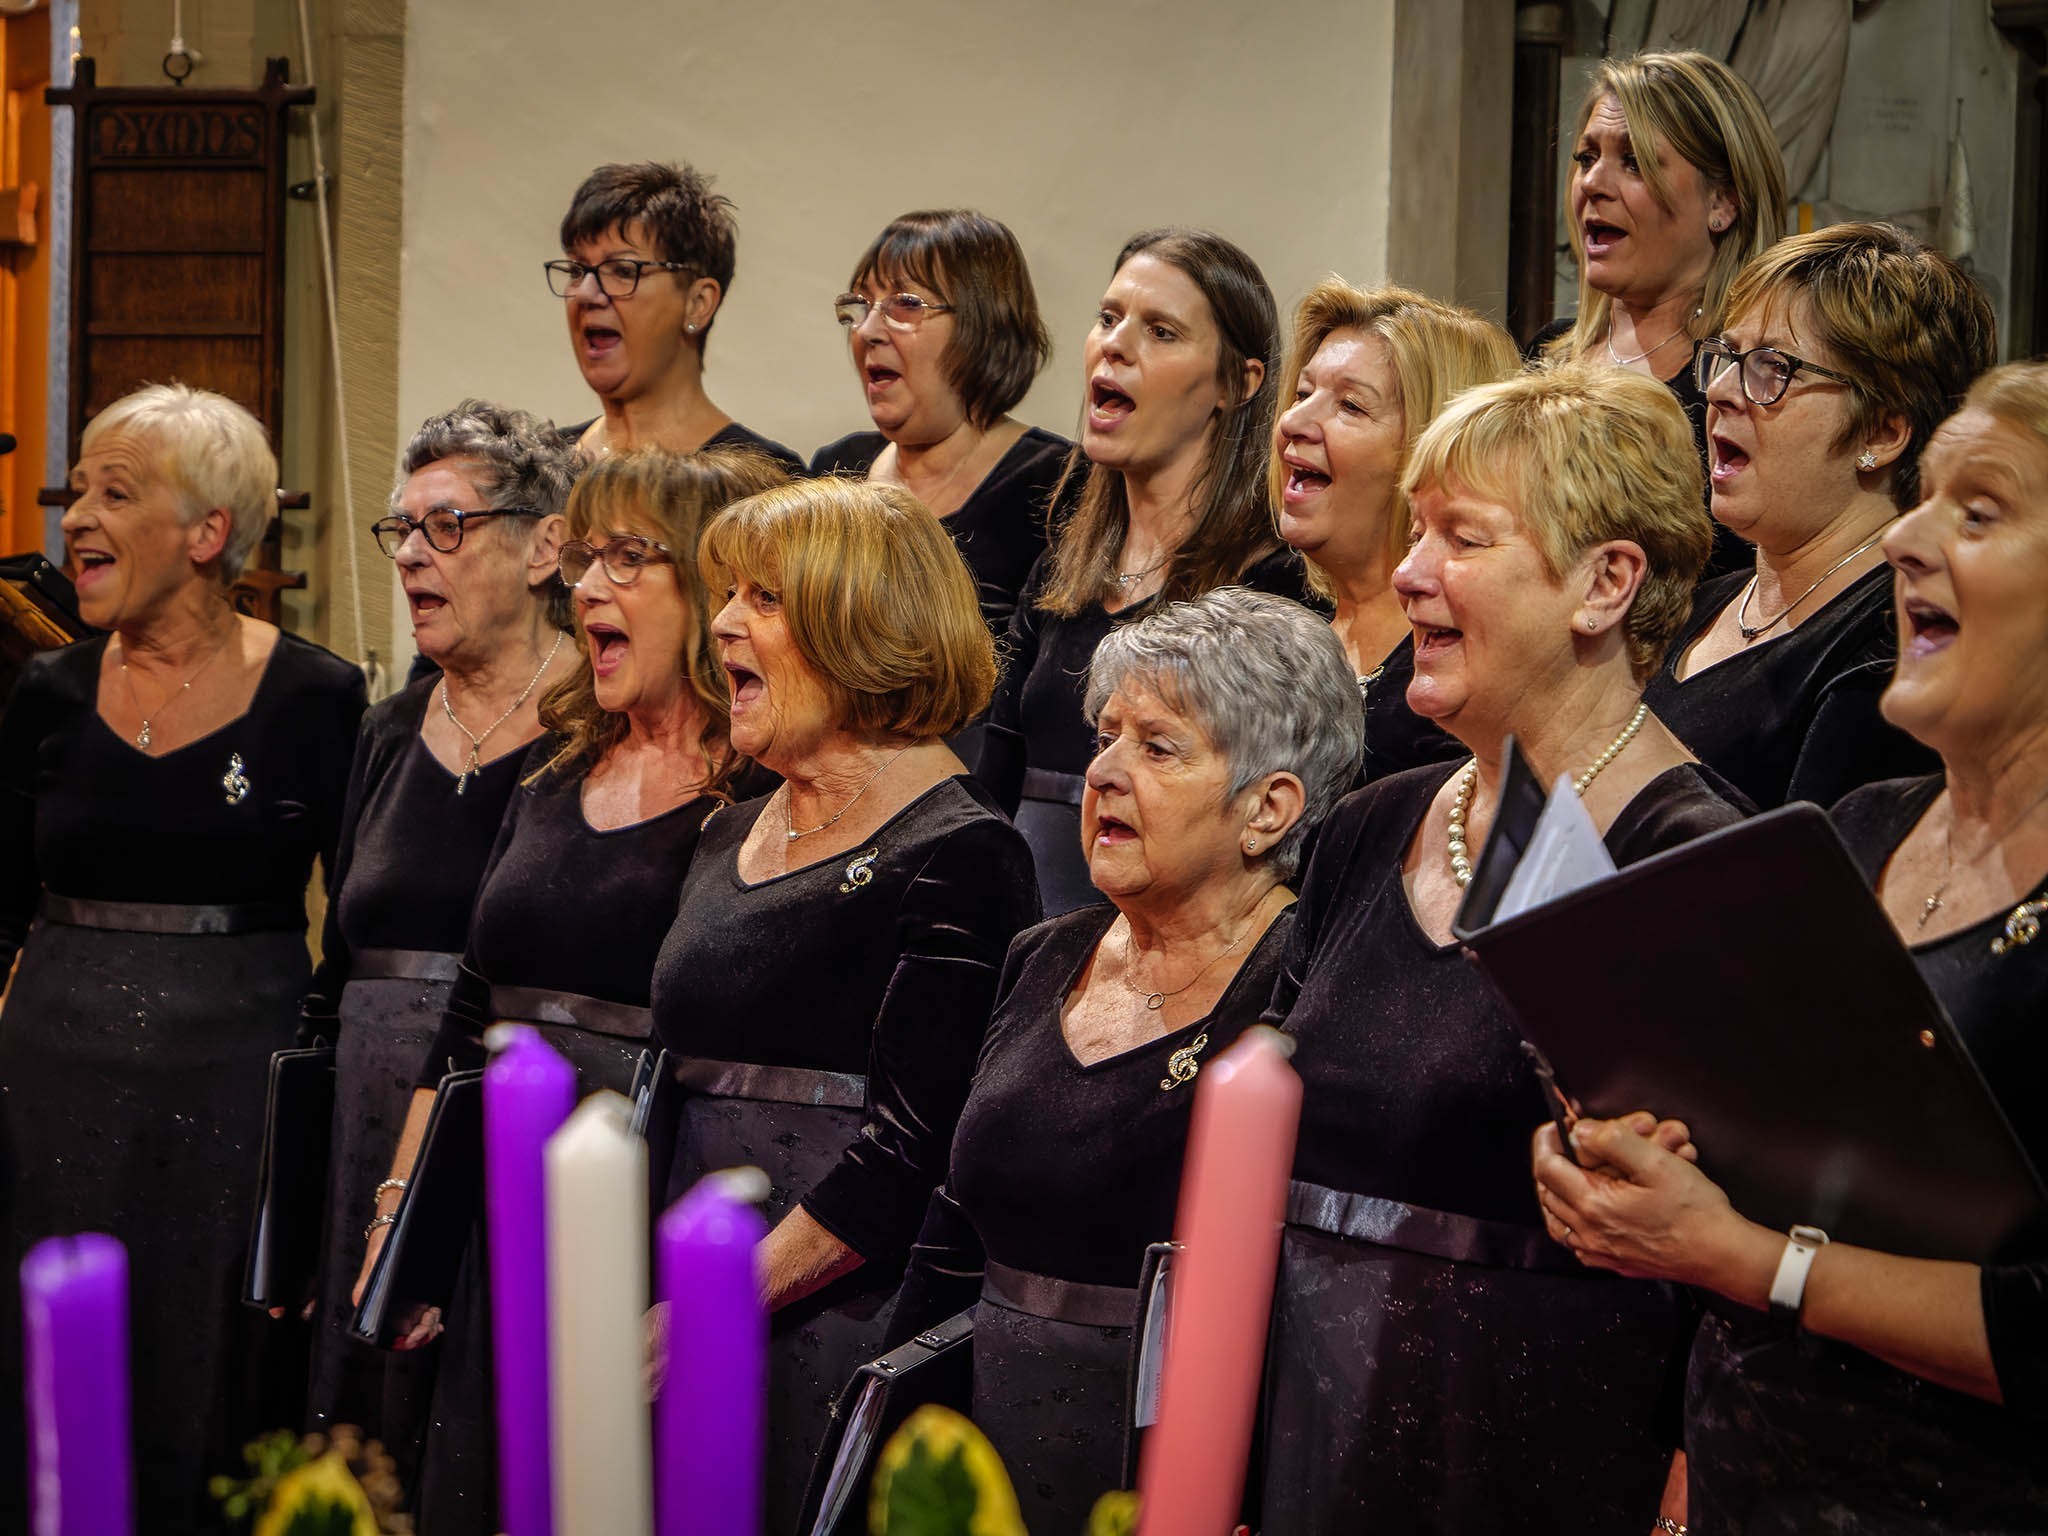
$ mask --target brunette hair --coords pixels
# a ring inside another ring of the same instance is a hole
[[[954,309],[957,324],[943,359],[945,375],[975,426],[986,430],[1012,409],[1024,396],[1051,353],[1052,341],[1040,313],[1026,258],[1014,234],[1004,224],[972,209],[909,212],[891,221],[862,254],[848,283],[855,290],[867,281],[914,282]]]
[[[718,283],[721,299],[731,290],[736,264],[735,204],[711,190],[714,179],[688,164],[651,162],[609,163],[596,168],[577,189],[560,225],[559,240],[565,253],[581,242],[599,239],[611,229],[639,226],[663,260],[682,264],[684,277],[709,277]],[[716,307],[694,334],[685,337],[702,352],[716,317]]]
[[[1252,257],[1222,236],[1200,229],[1164,228],[1132,236],[1119,253],[1113,272],[1141,253],[1167,263],[1188,276],[1206,300],[1218,328],[1215,379],[1235,404],[1222,409],[1210,424],[1207,448],[1191,489],[1193,520],[1187,537],[1169,556],[1159,597],[1163,601],[1182,600],[1237,580],[1251,565],[1282,548],[1262,492],[1277,386],[1277,309],[1269,285]],[[1087,462],[1077,448],[1050,503],[1061,506],[1073,480],[1083,477],[1076,507],[1052,545],[1048,579],[1037,604],[1043,611],[1070,616],[1116,591],[1115,559],[1130,522],[1122,474]],[[1256,390],[1244,394],[1246,366],[1256,359],[1264,369]]]

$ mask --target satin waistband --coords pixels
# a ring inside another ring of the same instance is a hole
[[[1568,1251],[1558,1246],[1541,1229],[1461,1215],[1295,1181],[1290,1186],[1286,1218],[1288,1223],[1333,1235],[1404,1250],[1454,1262],[1570,1274],[1585,1272]]]
[[[1086,782],[1083,775],[1028,768],[1024,771],[1021,794],[1025,798],[1079,806]]]
[[[547,1025],[568,1026],[592,1033],[637,1040],[652,1038],[651,1010],[582,995],[534,988],[493,985],[490,989],[488,1011],[492,1019]]]
[[[351,951],[350,980],[397,979],[452,983],[458,977],[461,957],[455,953],[379,948],[366,948]]]
[[[858,1109],[864,1107],[867,1083],[863,1075],[780,1066],[727,1062],[701,1058],[671,1057],[675,1079],[686,1088],[708,1096],[835,1108]]]
[[[1139,1293],[1136,1289],[1068,1281],[990,1262],[985,1265],[982,1297],[1012,1311],[1082,1326],[1134,1328],[1139,1316]]]
[[[252,932],[304,929],[306,912],[278,903],[209,904],[197,905],[90,900],[63,897],[45,889],[38,909],[43,920],[89,929],[183,935],[233,935]]]

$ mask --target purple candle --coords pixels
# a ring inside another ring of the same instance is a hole
[[[85,1234],[45,1239],[29,1252],[21,1266],[33,1529],[37,1536],[127,1536],[134,1531],[128,1362],[128,1261],[123,1244],[109,1235]]]
[[[493,1350],[496,1385],[502,1527],[507,1536],[552,1536],[549,1425],[545,1204],[543,1150],[547,1138],[568,1116],[576,1103],[576,1070],[527,1026],[494,1026],[486,1039],[495,1051],[484,1077],[484,1121]]]
[[[661,1218],[658,1234],[660,1299],[668,1304],[667,1367],[656,1409],[657,1536],[760,1536],[768,1323],[754,1265],[754,1250],[766,1233],[765,1221],[744,1198],[750,1183],[742,1176],[719,1174],[704,1178]]]

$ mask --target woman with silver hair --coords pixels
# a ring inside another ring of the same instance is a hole
[[[332,868],[352,742],[366,701],[362,676],[339,657],[234,610],[227,593],[276,509],[277,463],[254,416],[223,396],[175,384],[147,387],[108,406],[85,429],[62,529],[84,619],[110,633],[34,659],[23,673],[0,724],[0,977],[20,960],[0,1017],[0,1080],[13,1277],[25,1248],[52,1233],[107,1231],[127,1245],[130,1271],[137,1503],[152,1530],[183,1532],[201,1525],[207,1473],[231,1468],[243,1434],[289,1417],[288,1383],[262,1371],[260,1321],[236,1308],[271,1052],[290,1044],[308,973],[305,894],[315,856]],[[20,1409],[20,1380],[0,1381],[0,1400]],[[12,1363],[20,1332],[7,1326],[0,1362]]]
[[[352,1289],[368,1223],[375,1238],[394,1214],[405,1181],[388,1177],[414,1078],[448,1001],[481,880],[550,685],[574,671],[578,648],[565,637],[557,561],[576,456],[548,421],[474,398],[425,421],[407,446],[386,515],[369,531],[397,567],[420,655],[439,669],[368,712],[358,740],[327,913],[322,965],[302,1010],[307,1029],[337,1041],[337,1084],[310,1410],[314,1428],[350,1423],[386,1441],[408,1487],[419,1423],[406,1405],[422,1409],[429,1356],[393,1357],[348,1340]]]
[[[1325,622],[1291,600],[1226,587],[1111,631],[1094,654],[1084,703],[1097,741],[1083,790],[1082,819],[1091,876],[1111,904],[1082,907],[1025,932],[1012,945],[971,1091],[954,1140],[947,1187],[936,1197],[920,1250],[923,1283],[982,1268],[976,1328],[973,1415],[1010,1467],[1033,1530],[1078,1530],[1098,1494],[1120,1483],[1127,1362],[1146,1246],[1170,1237],[1195,1077],[1259,1015],[1271,994],[1291,928],[1291,889],[1308,837],[1356,775],[1363,744],[1363,704],[1341,645]]]

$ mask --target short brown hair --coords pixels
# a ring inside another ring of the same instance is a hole
[[[1843,223],[1786,239],[1745,267],[1728,294],[1728,319],[1786,311],[1803,300],[1812,335],[1850,380],[1851,416],[1835,448],[1842,450],[1875,431],[1886,414],[1903,414],[1911,428],[1908,445],[1890,467],[1894,505],[1908,509],[1919,500],[1918,459],[1933,431],[1959,405],[1974,378],[1997,361],[1996,315],[1979,285],[1950,257],[1893,225],[1874,223]]]
[[[606,530],[624,530],[657,540],[668,549],[689,615],[681,660],[686,681],[706,716],[699,740],[711,769],[710,791],[722,794],[741,762],[727,747],[731,691],[710,636],[710,618],[718,605],[711,600],[694,557],[702,526],[714,513],[732,502],[788,482],[788,474],[777,462],[753,450],[714,449],[687,456],[647,447],[596,461],[576,482],[566,505],[568,539],[602,538]],[[597,701],[587,653],[577,668],[544,696],[540,708],[541,724],[567,738],[547,769],[563,773],[587,769],[628,733],[625,716],[605,710]]]
[[[712,190],[713,178],[684,163],[641,162],[604,164],[592,172],[577,189],[558,233],[564,252],[582,242],[599,239],[610,229],[638,225],[663,260],[681,263],[687,276],[709,277],[718,283],[721,297],[731,291],[736,262],[735,204]],[[715,310],[688,339],[702,349],[715,318]]]
[[[981,713],[992,694],[996,672],[993,645],[967,566],[939,520],[915,497],[896,487],[828,476],[794,483],[734,503],[714,518],[702,535],[697,557],[705,583],[716,588],[735,576],[779,593],[791,639],[828,691],[839,724],[858,731],[930,738],[954,734]]]
[[[1704,507],[1703,476],[1689,421],[1666,385],[1629,370],[1571,361],[1471,389],[1448,405],[1415,443],[1402,486],[1411,498],[1419,487],[1457,483],[1513,508],[1557,579],[1592,546],[1609,541],[1631,541],[1645,552],[1646,573],[1623,624],[1623,639],[1637,680],[1653,675],[1688,615],[1694,586],[1712,543],[1713,526]]]
[[[1284,411],[1292,401],[1301,373],[1327,339],[1338,330],[1356,330],[1379,338],[1387,346],[1400,392],[1405,454],[1447,401],[1470,386],[1504,378],[1514,373],[1520,362],[1512,340],[1502,328],[1475,313],[1392,284],[1365,291],[1331,274],[1312,288],[1295,311],[1292,334],[1276,397],[1276,409]],[[1389,523],[1389,552],[1398,560],[1408,543],[1409,521],[1405,496],[1397,492]],[[1276,515],[1289,474],[1276,445],[1269,459],[1268,493]],[[1309,585],[1324,597],[1335,595],[1313,559],[1306,561]]]
[[[1721,61],[1695,51],[1669,51],[1601,61],[1580,105],[1573,134],[1576,141],[1597,105],[1611,94],[1619,103],[1644,179],[1661,206],[1671,209],[1670,193],[1657,162],[1659,147],[1667,143],[1698,172],[1707,189],[1725,192],[1734,208],[1733,225],[1715,238],[1715,250],[1695,317],[1684,328],[1695,340],[1714,333],[1722,326],[1729,287],[1744,264],[1774,244],[1783,232],[1788,193],[1782,156],[1769,117],[1753,89]],[[1552,348],[1553,355],[1581,356],[1607,338],[1612,300],[1586,283],[1582,230],[1574,220],[1569,233],[1579,265],[1579,312],[1573,329]]]
[[[858,259],[848,285],[855,290],[871,279],[915,282],[955,309],[956,327],[943,360],[945,374],[974,425],[985,430],[1011,410],[1023,397],[1051,354],[1052,340],[1041,316],[1025,255],[1013,233],[1004,224],[972,209],[952,209],[909,212],[891,221]]]

